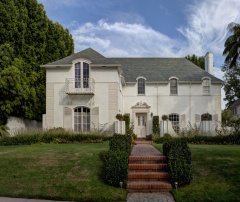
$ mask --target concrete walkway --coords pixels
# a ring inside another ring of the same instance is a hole
[[[153,193],[128,193],[127,198],[127,202],[175,202],[173,196],[168,192],[155,192]],[[160,156],[162,155],[156,148],[151,145],[151,141],[147,142],[148,141],[139,141],[141,142],[136,141],[137,145],[134,146],[130,156]]]
[[[49,200],[33,199],[17,198],[1,197],[0,198],[0,202],[65,202],[63,201],[57,201]],[[70,201],[64,201],[67,202],[72,202]]]

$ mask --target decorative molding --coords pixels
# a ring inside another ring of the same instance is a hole
[[[149,104],[148,106],[146,102],[139,101],[141,102],[137,102],[134,106],[131,107],[134,108],[150,108]]]

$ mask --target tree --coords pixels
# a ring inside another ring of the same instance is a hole
[[[240,44],[240,25],[235,23],[230,23],[228,27],[228,29],[234,34],[227,38],[225,44],[225,48],[222,55],[226,55],[225,62],[222,68],[222,71],[225,72],[224,77],[225,84],[224,85],[224,89],[226,97],[225,100],[229,102],[225,105],[228,107],[236,100],[240,97],[240,73],[239,64]]]
[[[199,57],[194,54],[192,56],[188,55],[185,57],[187,59],[204,70],[205,68],[205,61],[204,56],[201,56]]]
[[[41,120],[43,112],[45,114],[45,85],[46,81],[45,74],[45,70],[39,66],[62,58],[72,54],[74,49],[73,40],[67,29],[65,29],[58,23],[53,23],[46,15],[46,13],[42,4],[38,4],[37,0],[2,0],[0,3],[0,8],[1,12],[0,19],[0,68],[1,82],[0,91],[6,93],[1,95],[1,107],[3,110],[0,118],[3,122],[7,118],[4,116],[17,116],[23,118]],[[12,83],[6,84],[9,79]]]
[[[228,28],[233,34],[226,39],[225,44],[224,43],[225,48],[223,52],[223,55],[226,55],[225,62],[226,65],[229,65],[229,68],[232,68],[239,65],[240,51],[240,24],[232,23],[231,22],[228,26]]]

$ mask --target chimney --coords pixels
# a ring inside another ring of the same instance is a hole
[[[212,75],[213,75],[213,53],[211,52],[207,52],[205,56],[205,71],[206,71]]]

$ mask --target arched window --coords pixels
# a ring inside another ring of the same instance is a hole
[[[201,117],[201,121],[212,121],[212,115],[208,113],[204,113],[206,114],[202,114]]]
[[[204,78],[202,84],[203,89],[202,87],[203,94],[207,95],[205,94],[210,94],[210,79],[208,78]]]
[[[170,80],[170,94],[173,95],[177,95],[178,93],[177,83],[177,79],[173,78]]]
[[[172,114],[170,114],[169,117],[169,121],[171,121],[172,125],[173,128],[176,133],[179,133],[179,115],[174,113]]]
[[[74,132],[85,132],[90,130],[90,109],[85,107],[79,107],[74,109]]]
[[[144,94],[145,94],[145,79],[141,78],[139,78],[138,81],[138,94],[141,94],[139,95]]]
[[[75,88],[89,88],[89,64],[84,62],[77,62],[79,63],[75,63]]]

